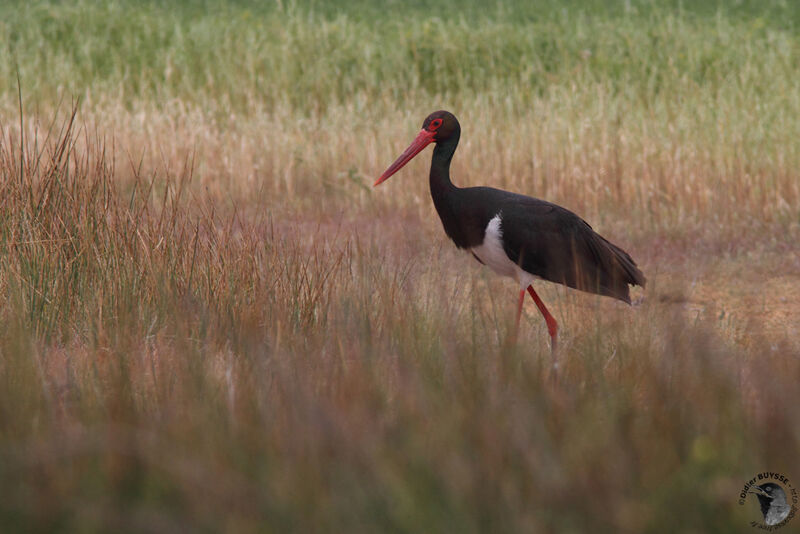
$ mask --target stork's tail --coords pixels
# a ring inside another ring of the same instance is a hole
[[[630,255],[626,252],[601,236],[599,236],[602,240],[610,253],[610,261],[606,265],[608,275],[601,282],[601,290],[602,294],[616,298],[630,304],[630,300],[629,285],[637,285],[645,288],[646,280],[644,275]]]

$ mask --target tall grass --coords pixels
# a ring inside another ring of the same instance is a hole
[[[596,221],[607,213],[613,221],[632,208],[649,229],[717,221],[718,229],[745,224],[797,222],[797,183],[800,100],[796,6],[776,3],[717,10],[694,8],[674,9],[636,2],[607,8],[576,2],[563,9],[501,3],[489,9],[469,5],[459,10],[442,5],[438,18],[416,8],[404,13],[398,6],[379,16],[374,7],[314,9],[293,4],[265,7],[208,3],[171,7],[134,3],[79,2],[75,4],[39,2],[6,5],[0,34],[9,61],[0,66],[0,100],[7,115],[17,108],[16,72],[18,68],[30,113],[47,113],[63,98],[81,97],[90,123],[118,137],[124,149],[153,169],[166,160],[178,165],[194,150],[201,183],[237,200],[279,194],[294,202],[332,192],[363,208],[373,198],[362,191],[430,111],[443,107],[455,111],[464,124],[464,147],[456,160],[456,180],[464,184],[489,182],[564,203]],[[425,198],[425,182],[420,180],[394,199],[406,207]]]
[[[532,315],[517,349],[501,343],[510,317],[500,283],[489,289],[481,277],[450,274],[451,250],[441,248],[433,262],[413,231],[418,222],[379,222],[370,230],[342,220],[329,228],[216,212],[212,205],[185,196],[191,168],[163,178],[169,184],[156,198],[150,177],[136,175],[135,187],[123,197],[113,185],[116,170],[107,163],[107,148],[68,119],[47,142],[21,144],[9,131],[3,135],[2,274],[4,333],[0,336],[2,517],[11,529],[164,531],[188,528],[237,531],[284,530],[558,530],[673,531],[689,524],[701,530],[735,530],[748,522],[735,497],[743,477],[766,466],[791,472],[797,467],[798,417],[786,404],[798,395],[798,359],[789,352],[746,350],[718,335],[713,319],[692,323],[655,300],[632,311],[605,301],[573,306],[565,323],[566,347],[562,385],[550,383],[544,329]]]
[[[523,111],[539,96],[577,86],[591,95],[598,84],[633,101],[632,105],[668,103],[702,107],[692,97],[714,96],[730,86],[744,99],[754,95],[766,100],[792,98],[785,90],[793,85],[797,27],[786,24],[800,14],[798,7],[779,2],[761,2],[759,16],[736,16],[721,9],[714,15],[697,15],[690,6],[677,11],[648,2],[619,2],[616,9],[581,1],[561,9],[528,3],[501,3],[488,7],[471,1],[457,7],[443,2],[430,10],[383,9],[371,1],[360,7],[310,9],[291,3],[286,7],[208,2],[206,6],[159,6],[153,3],[127,2],[112,3],[83,0],[74,4],[11,2],[4,6],[3,40],[10,60],[2,65],[4,78],[11,79],[16,63],[34,96],[52,100],[60,87],[74,94],[109,96],[131,105],[142,100],[163,102],[179,98],[226,111],[231,107],[238,111],[287,106],[305,113],[320,113],[332,105],[357,102],[375,107],[402,106],[416,96],[472,99],[480,95]]]
[[[797,260],[800,225],[796,7],[777,3],[673,9],[638,1],[609,6],[574,1],[558,9],[537,4],[466,5],[455,15],[447,5],[412,7],[191,2],[169,7],[145,3],[41,2],[0,6],[0,40],[13,61],[0,64],[0,360],[0,522],[7,531],[148,532],[471,531],[588,532],[749,531],[756,509],[737,505],[740,486],[756,472],[770,470],[797,477],[800,442]],[[527,309],[518,346],[505,344],[515,298],[513,288],[479,269],[446,241],[428,199],[424,162],[416,162],[375,192],[368,184],[409,141],[426,113],[442,106],[458,113],[464,132],[452,173],[459,184],[490,184],[541,196],[573,208],[634,255],[651,282],[635,308],[546,285],[537,287],[561,323],[563,371],[559,384],[551,381],[546,330],[535,309]],[[18,102],[17,67],[24,101]]]

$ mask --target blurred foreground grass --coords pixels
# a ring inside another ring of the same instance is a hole
[[[24,115],[19,117],[14,63],[0,64],[0,319],[6,327],[0,333],[0,522],[6,531],[149,532],[389,531],[672,532],[749,531],[756,508],[737,505],[740,486],[758,471],[771,470],[798,477],[800,373],[800,218],[798,48],[796,7],[778,2],[675,9],[644,3],[501,4],[491,10],[469,4],[451,21],[446,7],[315,5],[76,3],[4,4],[0,40],[20,68]],[[531,305],[516,349],[503,346],[515,299],[513,287],[488,275],[446,241],[428,198],[424,163],[416,163],[375,193],[367,186],[409,140],[427,112],[445,106],[458,113],[465,131],[453,165],[456,183],[498,185],[565,204],[632,253],[650,279],[635,308],[542,284],[539,289],[563,326],[563,378],[558,386],[550,381],[545,325]],[[71,96],[82,97],[73,115],[68,111]]]

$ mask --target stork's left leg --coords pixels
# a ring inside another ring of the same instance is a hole
[[[549,334],[551,338],[551,352],[554,358],[556,356],[557,346],[557,340],[558,326],[556,321],[531,285],[529,285],[527,289],[543,316],[546,322]],[[521,297],[524,296],[524,289],[521,293]],[[519,302],[522,303],[522,297]],[[518,321],[519,319],[519,312],[518,314]]]

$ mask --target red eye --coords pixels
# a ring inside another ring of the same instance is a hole
[[[438,118],[432,121],[429,125],[429,129],[430,131],[434,131],[438,129],[441,125],[442,123],[442,119]]]

